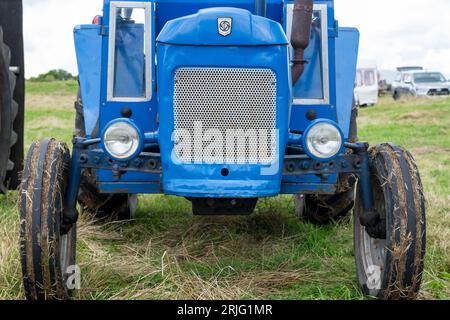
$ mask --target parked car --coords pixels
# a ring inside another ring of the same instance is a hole
[[[423,67],[419,66],[405,66],[401,67],[397,67],[397,71],[402,73],[405,72],[419,71],[423,71],[424,69]]]
[[[361,106],[372,106],[378,103],[379,84],[378,83],[379,76],[376,62],[372,61],[359,61],[358,65],[354,95],[356,105]]]
[[[450,96],[450,82],[439,72],[417,71],[412,72],[408,72],[400,73],[396,81],[393,86],[393,98],[397,100],[404,96],[426,97],[429,96]]]
[[[392,85],[395,81],[397,77],[397,71],[391,70],[380,70],[379,73],[379,79],[378,83],[379,87],[379,96],[383,95],[387,95],[392,93]]]

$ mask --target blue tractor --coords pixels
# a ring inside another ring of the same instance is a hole
[[[358,142],[353,94],[359,38],[357,29],[339,27],[334,15],[333,0],[139,0],[104,0],[103,16],[97,16],[92,24],[75,27],[74,33],[78,64],[80,89],[76,105],[76,133],[71,154],[65,143],[52,139],[34,142],[28,152],[21,189],[21,252],[25,293],[29,299],[68,298],[73,287],[70,283],[76,254],[76,225],[80,210],[91,213],[102,219],[132,219],[137,203],[137,194],[163,194],[184,197],[192,202],[193,215],[241,215],[253,213],[258,199],[286,194],[294,196],[296,215],[313,223],[324,224],[339,220],[354,212],[354,248],[358,281],[366,295],[389,299],[413,299],[420,289],[425,249],[425,214],[423,189],[415,161],[408,151],[388,143],[370,147],[367,143]]]

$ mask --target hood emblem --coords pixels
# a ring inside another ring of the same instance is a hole
[[[218,25],[218,30],[219,34],[223,36],[227,36],[231,34],[232,30],[232,18],[228,17],[221,17],[217,19]]]

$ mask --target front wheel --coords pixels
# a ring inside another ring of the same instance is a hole
[[[383,144],[371,149],[370,154],[371,158],[370,165],[375,207],[380,216],[380,222],[386,231],[386,235],[377,235],[364,227],[360,222],[360,218],[363,213],[362,202],[359,196],[357,197],[354,212],[354,244],[357,274],[361,286],[366,295],[386,299],[415,299],[420,289],[424,264],[425,246],[425,203],[421,181],[415,161],[409,152],[389,144]],[[360,195],[359,185],[357,191]]]
[[[68,148],[64,143],[51,139],[33,143],[28,154],[21,186],[20,209],[20,252],[22,267],[24,291],[27,299],[36,300],[66,299],[70,297],[71,290],[76,288],[69,284],[69,279],[75,270],[76,244],[76,224],[63,228],[63,206],[64,194],[68,179],[68,175],[70,156]]]

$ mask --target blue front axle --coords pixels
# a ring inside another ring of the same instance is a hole
[[[118,161],[113,159],[102,150],[93,147],[100,144],[100,139],[73,138],[73,152],[71,161],[69,182],[66,190],[64,212],[65,223],[70,224],[78,220],[78,213],[76,207],[81,178],[82,169],[108,170],[112,173],[118,183],[122,175],[128,172],[136,172],[156,174],[162,177],[162,165],[160,153],[142,152],[139,156],[129,161]],[[286,155],[283,167],[283,177],[293,177],[305,175],[314,175],[321,178],[324,183],[330,175],[346,174],[355,174],[359,179],[361,197],[364,210],[367,214],[363,217],[364,223],[369,225],[379,218],[374,208],[374,200],[372,188],[371,171],[369,164],[369,145],[363,142],[358,143],[346,143],[346,148],[354,152],[341,155],[331,161],[325,162],[316,161],[304,155]],[[237,199],[241,196],[236,194]]]

